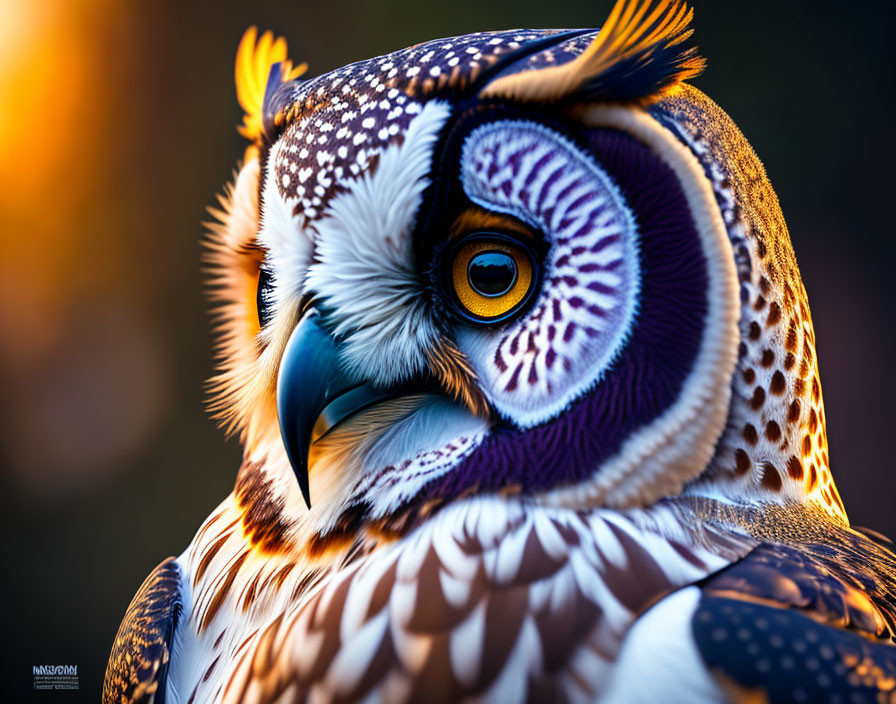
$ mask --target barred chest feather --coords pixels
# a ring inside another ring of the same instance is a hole
[[[386,700],[392,702],[425,700],[506,702],[527,700],[592,701],[599,696],[634,618],[665,594],[696,581],[742,557],[756,542],[740,534],[698,519],[686,503],[667,501],[645,510],[581,512],[526,504],[512,497],[484,496],[463,500],[441,510],[399,541],[357,544],[340,554],[313,559],[306,554],[265,554],[246,537],[233,496],[201,528],[190,548],[178,560],[184,574],[185,612],[176,636],[168,685],[169,702],[261,702]]]

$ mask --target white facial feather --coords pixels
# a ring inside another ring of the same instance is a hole
[[[311,261],[312,249],[312,234],[302,226],[303,218],[294,213],[294,201],[284,198],[279,188],[275,170],[268,167],[266,171],[261,210],[261,222],[257,239],[260,245],[267,250],[268,265],[273,275],[274,311],[275,316],[301,297],[306,274]],[[272,147],[268,160],[269,164],[276,163],[283,142],[279,142]]]
[[[450,113],[448,104],[431,100],[411,123],[401,144],[390,145],[380,153],[377,167],[346,186],[346,191],[333,198],[324,217],[317,223],[316,260],[308,272],[306,289],[316,293],[340,343],[342,359],[348,373],[376,384],[386,386],[411,378],[425,367],[425,350],[434,346],[438,333],[423,295],[423,282],[413,256],[412,235],[423,192],[429,183],[432,154],[440,132]]]
[[[471,414],[465,408],[443,399],[437,399],[427,403],[416,412],[394,426],[371,450],[364,460],[364,477],[357,490],[371,505],[371,514],[376,517],[386,516],[415,495],[426,484],[448,473],[480,444],[488,429],[486,421]]]

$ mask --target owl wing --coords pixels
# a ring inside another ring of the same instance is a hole
[[[879,701],[880,695],[896,692],[896,558],[890,545],[866,534],[843,532],[834,543],[812,543],[798,547],[769,543],[759,546],[748,558],[707,580],[693,620],[693,636],[706,666],[730,679],[737,688],[762,691],[770,702],[809,701]]]
[[[174,558],[168,558],[156,567],[145,580],[134,597],[126,612],[114,642],[105,677],[102,700],[104,704],[146,703],[164,704],[167,675],[172,640],[182,608],[180,570]]]
[[[879,702],[896,695],[896,559],[891,542],[869,531],[842,529],[818,541],[797,545],[767,542],[759,545],[745,558],[698,584],[667,597],[644,615],[626,641],[608,701],[624,701],[655,693],[665,682],[678,688],[684,683],[690,693],[679,701],[757,700],[772,702]]]

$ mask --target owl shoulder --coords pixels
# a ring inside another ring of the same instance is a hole
[[[611,692],[621,701],[633,695],[632,687],[661,687],[663,683],[687,681],[690,701],[724,701],[747,699],[756,695],[768,702],[819,701],[865,702],[896,695],[896,556],[891,541],[869,531],[833,527],[827,533],[800,544],[763,542],[742,560],[694,585],[668,596],[643,615],[630,632],[622,651]]]
[[[115,639],[106,672],[102,700],[104,704],[164,702],[165,690],[173,636],[183,609],[180,568],[174,558],[168,558],[157,566],[144,581],[128,607]]]

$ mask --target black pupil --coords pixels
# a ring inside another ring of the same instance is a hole
[[[468,265],[467,273],[469,283],[476,292],[484,296],[498,296],[506,293],[513,287],[517,277],[517,265],[512,256],[502,251],[484,251],[473,256]]]

